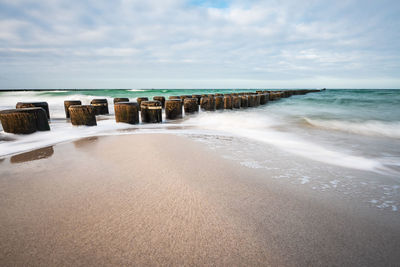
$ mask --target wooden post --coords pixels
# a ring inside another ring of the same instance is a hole
[[[22,108],[6,110],[0,111],[0,119],[4,132],[18,134],[29,134],[38,131],[46,131],[50,130],[50,129],[46,112],[43,108],[39,107],[34,107],[32,108]]]
[[[66,118],[70,118],[69,107],[73,105],[80,105],[82,104],[80,100],[67,100],[65,101],[64,102],[64,108],[65,110]]]
[[[90,105],[74,105],[69,107],[69,111],[72,125],[78,125],[95,126],[97,125],[96,118],[96,109],[94,106]]]
[[[165,111],[166,119],[172,120],[175,119],[182,118],[182,101],[179,99],[168,99],[170,100],[166,100],[165,107]]]
[[[138,103],[132,102],[119,102],[114,104],[115,116],[116,122],[120,122],[132,124],[138,124],[139,122],[139,108]]]
[[[141,118],[143,123],[161,123],[162,121],[162,105],[160,101],[142,101],[141,104]]]
[[[16,109],[23,108],[40,107],[44,109],[46,113],[47,117],[47,119],[50,119],[50,117],[48,103],[46,102],[18,102],[16,105]]]

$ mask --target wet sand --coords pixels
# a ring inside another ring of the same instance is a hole
[[[96,265],[241,265],[305,266],[314,265],[333,266],[381,266],[396,265],[400,260],[400,216],[396,213],[390,213],[359,207],[355,204],[332,195],[309,192],[304,188],[270,179],[267,172],[245,168],[225,159],[205,147],[186,138],[170,135],[151,134],[147,135],[118,136],[86,139],[16,156],[0,162],[0,266],[45,265],[91,266]]]

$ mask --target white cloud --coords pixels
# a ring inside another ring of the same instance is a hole
[[[327,82],[354,80],[361,87],[371,84],[370,79],[380,80],[387,79],[395,83],[400,72],[399,53],[400,37],[398,31],[400,24],[395,11],[400,9],[398,4],[384,6],[370,1],[323,2],[313,0],[303,1],[234,1],[226,8],[189,5],[185,0],[147,1],[132,0],[110,1],[76,1],[58,0],[28,1],[0,1],[6,7],[0,11],[0,69],[12,79],[0,80],[0,88],[14,86],[8,82],[18,75],[19,87],[31,87],[33,65],[45,80],[51,68],[52,75],[59,69],[57,85],[63,77],[70,83],[75,70],[79,69],[81,76],[86,74],[91,83],[103,88],[103,81],[118,81],[119,87],[154,87],[162,81],[166,83],[163,87],[186,87],[203,79],[208,86],[213,81],[223,87],[234,86],[234,82],[244,85],[267,85],[274,79],[274,85],[293,85],[297,82],[309,87],[316,87],[324,78]],[[102,69],[102,81],[94,82],[92,74],[98,72],[99,61]],[[81,77],[73,87],[79,87],[85,78]],[[130,77],[142,77],[134,83]],[[368,83],[362,81],[368,78]]]

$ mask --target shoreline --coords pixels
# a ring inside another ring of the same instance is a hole
[[[56,145],[36,153],[40,159],[34,161],[35,153],[15,158],[14,162],[6,161],[0,162],[1,244],[1,265],[96,265],[152,264],[195,265],[338,265],[380,265],[389,264],[400,260],[397,250],[400,243],[399,216],[359,207],[333,195],[309,194],[306,189],[279,181],[269,179],[268,172],[243,167],[232,161],[222,159],[218,153],[185,137],[161,134],[141,134],[90,138]]]

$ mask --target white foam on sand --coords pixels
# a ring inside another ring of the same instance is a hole
[[[304,177],[299,178],[301,184],[305,184],[310,182],[310,177],[306,176],[302,176]]]

